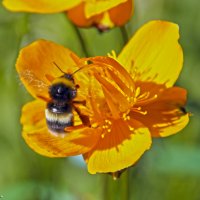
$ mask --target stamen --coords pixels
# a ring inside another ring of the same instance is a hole
[[[98,123],[94,123],[90,126],[93,128],[97,128],[99,126]]]
[[[139,98],[136,98],[136,103],[140,105],[147,104],[145,103],[150,103],[151,101],[155,101],[155,99],[159,96],[156,94],[149,98],[150,94],[150,92],[146,92],[141,95],[137,97]]]
[[[133,107],[131,110],[135,112],[140,114],[145,115],[148,113],[145,109],[145,111],[140,110],[143,108],[139,107]]]
[[[140,87],[137,87],[135,93],[135,95],[136,99],[139,95],[141,90],[140,91]]]
[[[103,130],[104,128],[102,135],[101,133],[101,138],[104,138],[106,134],[111,132],[112,128],[111,130],[112,126],[111,128],[112,124],[112,122],[110,120],[106,119],[104,122],[104,124],[102,126]]]
[[[112,123],[111,121],[106,119],[105,122],[106,124],[107,122],[110,126]]]
[[[126,121],[130,120],[130,116],[125,113],[124,113],[122,117],[124,121]]]
[[[134,128],[130,126],[129,125],[129,130],[132,131],[134,130]]]
[[[133,96],[127,96],[127,98],[126,98],[131,108],[136,102],[136,98]]]

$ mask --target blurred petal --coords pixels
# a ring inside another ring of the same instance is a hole
[[[95,15],[99,14],[108,10],[118,5],[127,1],[128,0],[111,0],[107,1],[88,1],[85,5],[85,12],[86,18],[89,18]]]
[[[104,12],[102,16],[98,21],[96,19],[96,24],[95,24],[97,28],[101,31],[104,31],[109,29],[110,28],[114,27],[114,24],[111,20],[108,12]]]
[[[56,0],[58,1],[52,0],[36,0],[38,1],[30,0],[3,0],[3,5],[8,9],[12,11],[23,11],[27,12],[44,13],[52,13],[59,12],[70,9],[79,4],[83,0]]]
[[[17,60],[16,67],[19,74],[21,80],[25,86],[32,96],[37,97],[37,96],[48,97],[48,87],[50,83],[47,77],[52,77],[54,78],[59,77],[64,74],[55,66],[54,62],[64,71],[67,73],[71,73],[78,69],[72,57],[73,52],[68,49],[49,41],[41,40],[37,40],[39,41],[34,42],[21,50],[19,56]]]
[[[151,21],[142,27],[123,49],[118,58],[122,65],[131,73],[136,74],[135,80],[146,81],[152,81],[159,84],[166,84],[168,87],[172,86],[177,79],[182,68],[183,62],[183,53],[181,47],[178,42],[179,36],[179,29],[178,25],[169,22],[163,21]]]
[[[120,4],[117,6],[109,10],[110,20],[111,18],[112,23],[113,23],[117,26],[121,26],[127,22],[130,18],[132,14],[133,8],[134,10],[133,6],[133,2],[132,0],[128,0],[124,3]]]
[[[130,131],[127,123],[121,120],[117,120],[112,126],[112,132],[106,133],[104,137],[100,139],[96,146],[90,151],[84,155],[86,161],[88,166],[88,171],[92,174],[98,173],[102,173],[115,172],[131,166],[139,159],[146,150],[150,148],[151,142],[151,138],[148,129],[143,127],[140,123],[134,120],[131,120],[134,125],[134,130]]]
[[[46,106],[46,104],[40,100],[36,100],[27,104],[23,108],[22,113],[21,122],[23,126],[23,136],[27,144],[36,152],[42,155],[50,157],[62,157],[76,155],[84,153],[88,151],[95,145],[99,138],[98,130],[89,128],[84,128],[78,129],[69,133],[64,136],[63,135],[59,136],[55,136],[50,133],[49,132],[46,125],[45,120],[44,110]]]
[[[140,103],[135,105],[137,106],[141,106],[142,108],[141,112],[133,112],[129,115],[133,118],[141,122],[147,127],[148,127],[150,131],[152,136],[159,137],[163,137],[171,135],[176,133],[183,129],[187,124],[189,120],[189,118],[188,114],[185,110],[184,108],[186,101],[186,90],[178,87],[172,87],[174,88],[169,88],[160,92],[158,95],[157,99],[148,102],[148,101],[142,103],[143,105]],[[146,114],[142,114],[142,112],[145,113]]]
[[[89,18],[86,17],[84,7],[85,9],[85,4],[83,1],[82,3],[71,9],[67,11],[67,14],[69,18],[72,22],[78,26],[82,27],[86,27],[91,26],[101,19],[102,18],[102,14],[96,15]]]

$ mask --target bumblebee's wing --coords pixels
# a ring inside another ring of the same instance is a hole
[[[37,98],[37,97],[41,97],[45,99],[48,98],[48,90],[50,83],[48,79],[48,75],[47,75],[45,80],[39,79],[34,73],[34,72],[27,68],[27,69],[19,73],[19,76],[24,85],[31,95]]]

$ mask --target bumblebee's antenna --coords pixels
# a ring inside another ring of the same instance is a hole
[[[95,66],[91,65],[93,63],[89,64],[83,66],[72,73],[71,76],[72,76],[77,73],[77,72],[85,69],[94,67]]]
[[[62,73],[66,74],[54,61],[53,63]]]

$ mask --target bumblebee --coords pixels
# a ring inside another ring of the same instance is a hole
[[[75,104],[84,102],[73,101],[77,94],[77,90],[78,86],[75,83],[73,78],[73,74],[80,70],[78,70],[72,74],[68,74],[64,72],[54,63],[56,66],[63,74],[62,76],[55,79],[49,87],[49,92],[50,100],[47,104],[45,111],[45,114],[47,126],[50,132],[55,135],[59,135],[66,134],[66,128],[74,125],[74,119],[73,110],[75,110],[84,124],[89,124],[89,120],[86,116],[82,115],[78,109],[76,108]]]

